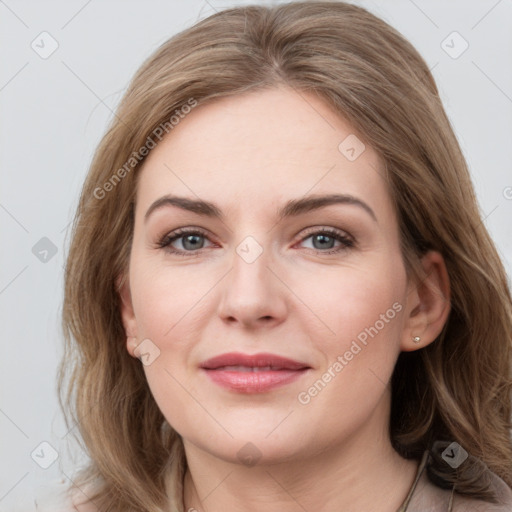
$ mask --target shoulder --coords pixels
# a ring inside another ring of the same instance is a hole
[[[447,511],[454,512],[512,512],[512,491],[506,483],[494,473],[489,470],[489,477],[494,490],[499,499],[499,503],[495,504],[482,500],[463,495],[448,489],[443,489],[431,482],[427,475],[427,471],[423,471],[419,477],[410,502],[406,512],[443,512]]]
[[[488,474],[494,491],[498,498],[499,503],[495,504],[485,501],[477,499],[473,499],[456,493],[454,495],[454,502],[453,512],[460,512],[512,512],[512,489],[499,477],[488,469]]]
[[[477,499],[469,498],[465,496],[456,495],[453,504],[453,512],[512,512],[512,502],[495,504]]]

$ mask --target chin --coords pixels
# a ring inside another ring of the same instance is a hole
[[[258,464],[275,464],[292,459],[299,459],[314,455],[315,449],[319,449],[319,438],[318,433],[310,435],[304,429],[305,421],[297,422],[298,416],[292,420],[296,413],[288,411],[250,411],[246,408],[229,417],[217,417],[218,421],[228,432],[219,427],[210,432],[205,432],[204,422],[199,422],[190,429],[188,436],[186,430],[182,433],[182,437],[201,450],[209,453],[213,456],[231,463],[252,466]],[[198,425],[204,427],[196,430]]]
[[[203,451],[208,453],[213,457],[234,464],[248,467],[277,464],[303,456],[301,445],[293,436],[289,436],[288,433],[280,439],[270,440],[263,435],[259,437],[256,432],[253,436],[250,431],[243,437],[237,437],[221,444],[218,442],[212,443],[210,439],[204,439],[189,441]]]

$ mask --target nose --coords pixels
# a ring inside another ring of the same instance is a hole
[[[221,297],[218,308],[218,314],[225,323],[237,324],[243,327],[253,329],[263,326],[267,327],[279,325],[286,317],[288,309],[287,293],[291,293],[286,287],[273,262],[269,250],[264,250],[253,261],[254,255],[247,257],[242,250],[234,252],[233,266],[221,283]],[[251,247],[252,252],[256,249]]]

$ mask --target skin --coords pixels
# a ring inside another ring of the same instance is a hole
[[[281,87],[234,96],[196,107],[149,154],[139,176],[132,248],[126,282],[121,289],[122,311],[129,355],[138,357],[142,340],[149,339],[161,353],[144,370],[154,398],[169,423],[182,435],[189,467],[185,480],[185,510],[212,511],[268,511],[326,510],[396,512],[413,482],[418,462],[403,459],[392,449],[388,433],[391,375],[400,351],[418,350],[436,340],[449,314],[449,284],[443,257],[432,251],[421,260],[429,278],[417,284],[407,277],[399,245],[398,224],[380,158],[369,146],[352,162],[337,147],[354,130],[315,95]],[[243,394],[221,388],[200,372],[197,365],[210,357],[233,351],[248,353],[269,352],[307,363],[312,369],[294,382],[265,393]],[[298,394],[309,389],[365,329],[373,325],[396,302],[403,307],[306,405],[298,402]],[[287,200],[335,192],[353,195],[366,203],[375,213],[376,221],[360,205],[336,204],[279,221],[275,213]],[[224,212],[224,219],[208,218],[171,205],[155,210],[145,222],[144,215],[153,202],[168,193],[215,203]],[[172,247],[187,254],[179,257],[157,246],[160,239],[178,228],[199,227],[206,235],[187,244],[187,237],[174,240]],[[335,254],[324,254],[343,246],[339,241],[317,243],[322,228],[336,228],[356,242]],[[263,252],[250,264],[235,251],[248,235],[255,239]],[[257,463],[249,467],[236,453],[248,443],[254,444]],[[413,343],[412,336],[421,336],[421,343]]]

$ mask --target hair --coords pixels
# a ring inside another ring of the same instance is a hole
[[[491,501],[496,500],[481,468],[486,466],[512,487],[511,392],[512,302],[505,271],[482,219],[465,160],[446,114],[428,66],[414,47],[393,27],[361,7],[341,2],[305,1],[266,7],[255,5],[227,9],[214,14],[167,40],[144,62],[131,81],[94,156],[78,202],[66,264],[62,321],[65,345],[58,375],[59,399],[68,426],[77,424],[82,440],[76,438],[91,459],[73,482],[82,489],[94,483],[90,498],[100,511],[182,511],[183,477],[187,467],[181,436],[169,425],[154,400],[140,362],[128,355],[121,316],[119,291],[128,267],[133,229],[137,173],[145,159],[139,153],[162,125],[170,133],[172,115],[183,106],[284,85],[298,92],[314,93],[350,124],[363,142],[373,148],[384,162],[401,234],[401,248],[408,276],[423,280],[420,258],[428,250],[440,251],[445,260],[450,281],[450,314],[439,337],[423,349],[400,353],[391,380],[391,414],[389,432],[393,448],[405,458],[418,459],[438,441],[456,442],[482,464],[463,463],[454,471],[438,454],[432,458],[427,475],[439,487],[455,487],[458,493]]]

